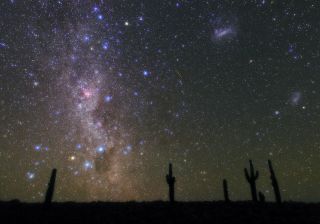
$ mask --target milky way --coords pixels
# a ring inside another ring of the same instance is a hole
[[[77,176],[85,175],[87,179],[77,181],[79,186],[86,184],[89,198],[94,200],[113,199],[120,200],[124,197],[134,197],[137,193],[133,194],[134,181],[126,181],[126,169],[130,169],[123,157],[131,153],[133,143],[138,136],[133,133],[136,129],[130,130],[132,126],[137,127],[136,121],[131,122],[126,119],[135,111],[142,114],[145,108],[137,108],[133,104],[139,92],[132,91],[128,85],[118,80],[124,76],[132,75],[114,71],[114,67],[121,66],[118,49],[120,42],[119,35],[121,28],[109,26],[103,14],[102,9],[96,5],[92,5],[92,11],[86,15],[85,23],[67,21],[67,28],[55,32],[50,42],[63,42],[52,51],[48,58],[56,57],[58,61],[52,68],[60,73],[52,84],[57,88],[53,91],[58,91],[57,104],[65,104],[63,120],[69,124],[65,124],[68,138],[66,144],[71,141],[78,148],[68,156],[68,167],[70,172]],[[123,23],[122,29],[129,24]],[[141,75],[146,76],[146,70]],[[68,38],[64,39],[67,32]],[[47,61],[44,66],[49,66]]]
[[[315,1],[296,3],[292,1],[126,1],[122,0],[96,1],[4,1],[0,2],[0,98],[0,146],[0,200],[10,200],[16,198],[28,201],[42,201],[50,173],[54,167],[58,170],[55,200],[62,201],[70,200],[81,201],[103,200],[114,201],[143,200],[167,200],[167,188],[165,177],[169,162],[173,163],[174,174],[177,179],[177,200],[218,200],[222,198],[221,187],[222,179],[228,179],[232,199],[246,200],[251,196],[242,170],[250,158],[261,173],[257,186],[266,196],[267,200],[273,200],[266,160],[272,159],[285,200],[320,201],[319,183],[320,111],[319,78],[319,3]]]

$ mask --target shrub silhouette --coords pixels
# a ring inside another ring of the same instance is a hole
[[[175,177],[173,177],[172,166],[171,162],[170,164],[169,162],[169,174],[166,175],[166,180],[169,187],[169,199],[172,204],[175,200],[175,194],[174,187],[175,181]]]
[[[259,176],[259,172],[257,171],[255,172],[253,165],[252,160],[249,160],[250,168],[250,175],[246,167],[244,170],[245,174],[245,177],[247,181],[250,185],[251,193],[253,202],[257,202],[258,201],[257,198],[256,181],[257,180]]]
[[[259,190],[259,195],[258,193],[259,198],[259,202],[263,203],[267,200],[265,200],[265,195],[261,192]]]

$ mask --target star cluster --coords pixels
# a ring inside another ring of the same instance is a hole
[[[244,178],[243,169],[249,159],[253,159],[257,169],[262,172],[257,187],[271,200],[270,188],[266,160],[272,159],[278,176],[285,200],[300,200],[309,201],[320,200],[319,183],[320,116],[319,74],[320,36],[318,13],[320,8],[318,1],[274,1],[270,0],[244,1],[197,1],[193,0],[163,1],[136,0],[64,1],[8,1],[0,2],[0,106],[1,127],[0,132],[0,200],[18,199],[41,202],[52,167],[58,169],[55,199],[61,201],[71,200],[80,201],[104,200],[113,201],[144,200],[166,200],[167,188],[165,179],[168,163],[172,161],[177,182],[177,200],[218,200],[222,198],[221,185],[223,177],[228,179],[232,198],[242,200],[249,199],[249,190]]]

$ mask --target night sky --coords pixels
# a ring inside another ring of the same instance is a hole
[[[227,0],[198,1],[194,0],[72,0],[48,1],[0,0],[0,200],[42,201],[52,168],[58,169],[54,201],[90,201],[167,200],[168,188],[165,179],[169,162],[173,162],[173,171],[176,178],[176,200],[222,200],[222,178],[228,179],[231,200],[250,200],[251,196],[243,171],[251,158],[260,174],[256,187],[265,194],[267,200],[274,200],[266,159],[272,159],[284,200],[309,201],[320,201],[320,1],[254,0],[249,1]]]

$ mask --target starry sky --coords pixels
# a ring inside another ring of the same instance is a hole
[[[42,201],[51,170],[57,168],[58,172],[54,199],[58,201],[92,201],[167,200],[167,185],[165,179],[169,162],[173,162],[173,171],[176,178],[176,198],[181,201],[200,200],[222,200],[222,178],[228,179],[231,200],[247,200],[251,198],[248,184],[245,179],[243,169],[251,158],[260,174],[257,184],[258,190],[264,193],[267,200],[274,200],[266,159],[272,159],[284,200],[307,201],[320,201],[320,93],[320,24],[320,1],[270,0],[101,0],[97,1],[83,0],[37,0],[32,1],[14,0],[1,0],[0,8],[0,200]]]

